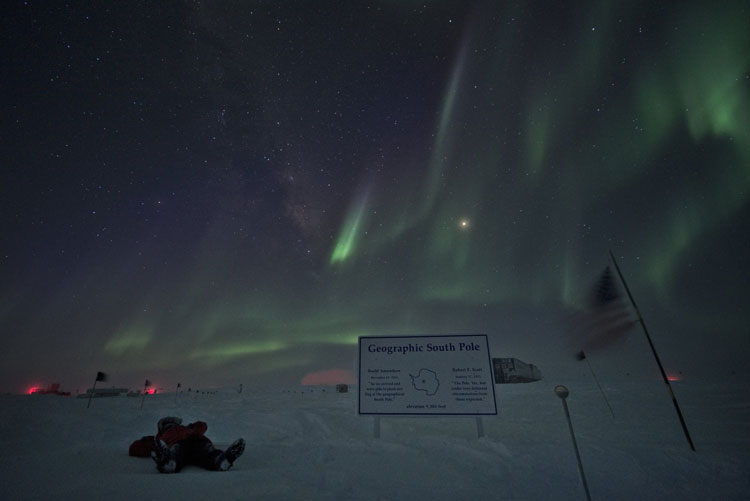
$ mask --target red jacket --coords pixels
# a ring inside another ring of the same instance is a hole
[[[205,433],[207,429],[207,424],[201,421],[197,421],[186,426],[180,425],[173,425],[164,430],[164,431],[157,434],[156,438],[163,441],[170,447],[175,444],[189,438],[196,436],[205,437]]]
[[[206,440],[210,440],[205,435],[207,428],[207,424],[201,421],[197,421],[186,426],[178,425],[174,425],[164,430],[164,432],[157,434],[156,439],[162,440],[170,447],[176,443],[191,437],[196,436],[202,437]],[[149,457],[153,448],[155,436],[145,436],[140,439],[134,441],[129,448],[129,455],[139,457]]]

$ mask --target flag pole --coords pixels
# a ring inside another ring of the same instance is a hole
[[[87,405],[87,408],[91,407],[90,406],[91,400],[94,394],[95,394],[96,384],[99,381],[105,381],[107,377],[105,373],[98,371],[92,388],[91,391]]]
[[[615,418],[615,416],[612,408],[606,394],[603,389],[595,373],[591,364],[590,363],[588,358],[582,350],[578,355],[580,360],[585,360],[594,379],[609,409],[613,419]]]
[[[149,384],[148,378],[145,382],[144,387],[140,409],[144,408],[143,407],[143,405]]]
[[[87,410],[90,406],[91,400],[95,392],[96,384],[99,379],[97,376],[93,385],[89,398],[87,406]]]
[[[627,284],[622,274],[614,255],[610,248],[609,254],[632,305],[637,315],[639,324],[640,323],[648,341],[649,345],[657,363],[662,377],[666,385],[668,393],[671,398],[683,430],[686,438],[692,451],[696,450],[690,435],[685,421],[670,383],[656,350],[646,326]]]

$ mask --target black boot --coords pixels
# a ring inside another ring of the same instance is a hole
[[[177,473],[178,469],[177,465],[176,456],[178,446],[177,444],[171,448],[167,447],[166,443],[160,440],[154,440],[154,447],[151,453],[152,457],[156,463],[158,471],[162,473]]]
[[[241,437],[234,442],[223,452],[216,457],[216,470],[225,471],[232,467],[234,461],[244,452],[245,446],[245,442]]]

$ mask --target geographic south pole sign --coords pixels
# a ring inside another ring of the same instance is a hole
[[[359,381],[358,414],[365,415],[497,415],[497,408],[494,390],[492,366],[486,334],[485,335],[407,336],[375,337],[364,336],[359,338]]]

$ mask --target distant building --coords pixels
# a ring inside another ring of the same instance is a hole
[[[107,397],[118,396],[128,392],[128,388],[117,388],[114,387],[110,388],[97,388],[93,389],[91,388],[87,389],[85,394],[81,394],[76,398],[88,398],[92,396],[91,394],[93,393],[93,398]]]
[[[336,387],[336,392],[339,393],[344,393],[348,392],[348,385],[346,384],[337,384]]]
[[[493,367],[496,384],[523,383],[538,381],[542,379],[542,375],[540,371],[535,365],[526,363],[516,358],[493,358]]]
[[[60,383],[51,383],[48,387],[43,389],[41,388],[33,388],[30,392],[30,394],[50,394],[64,396],[69,396],[71,392],[66,392],[60,391]]]

